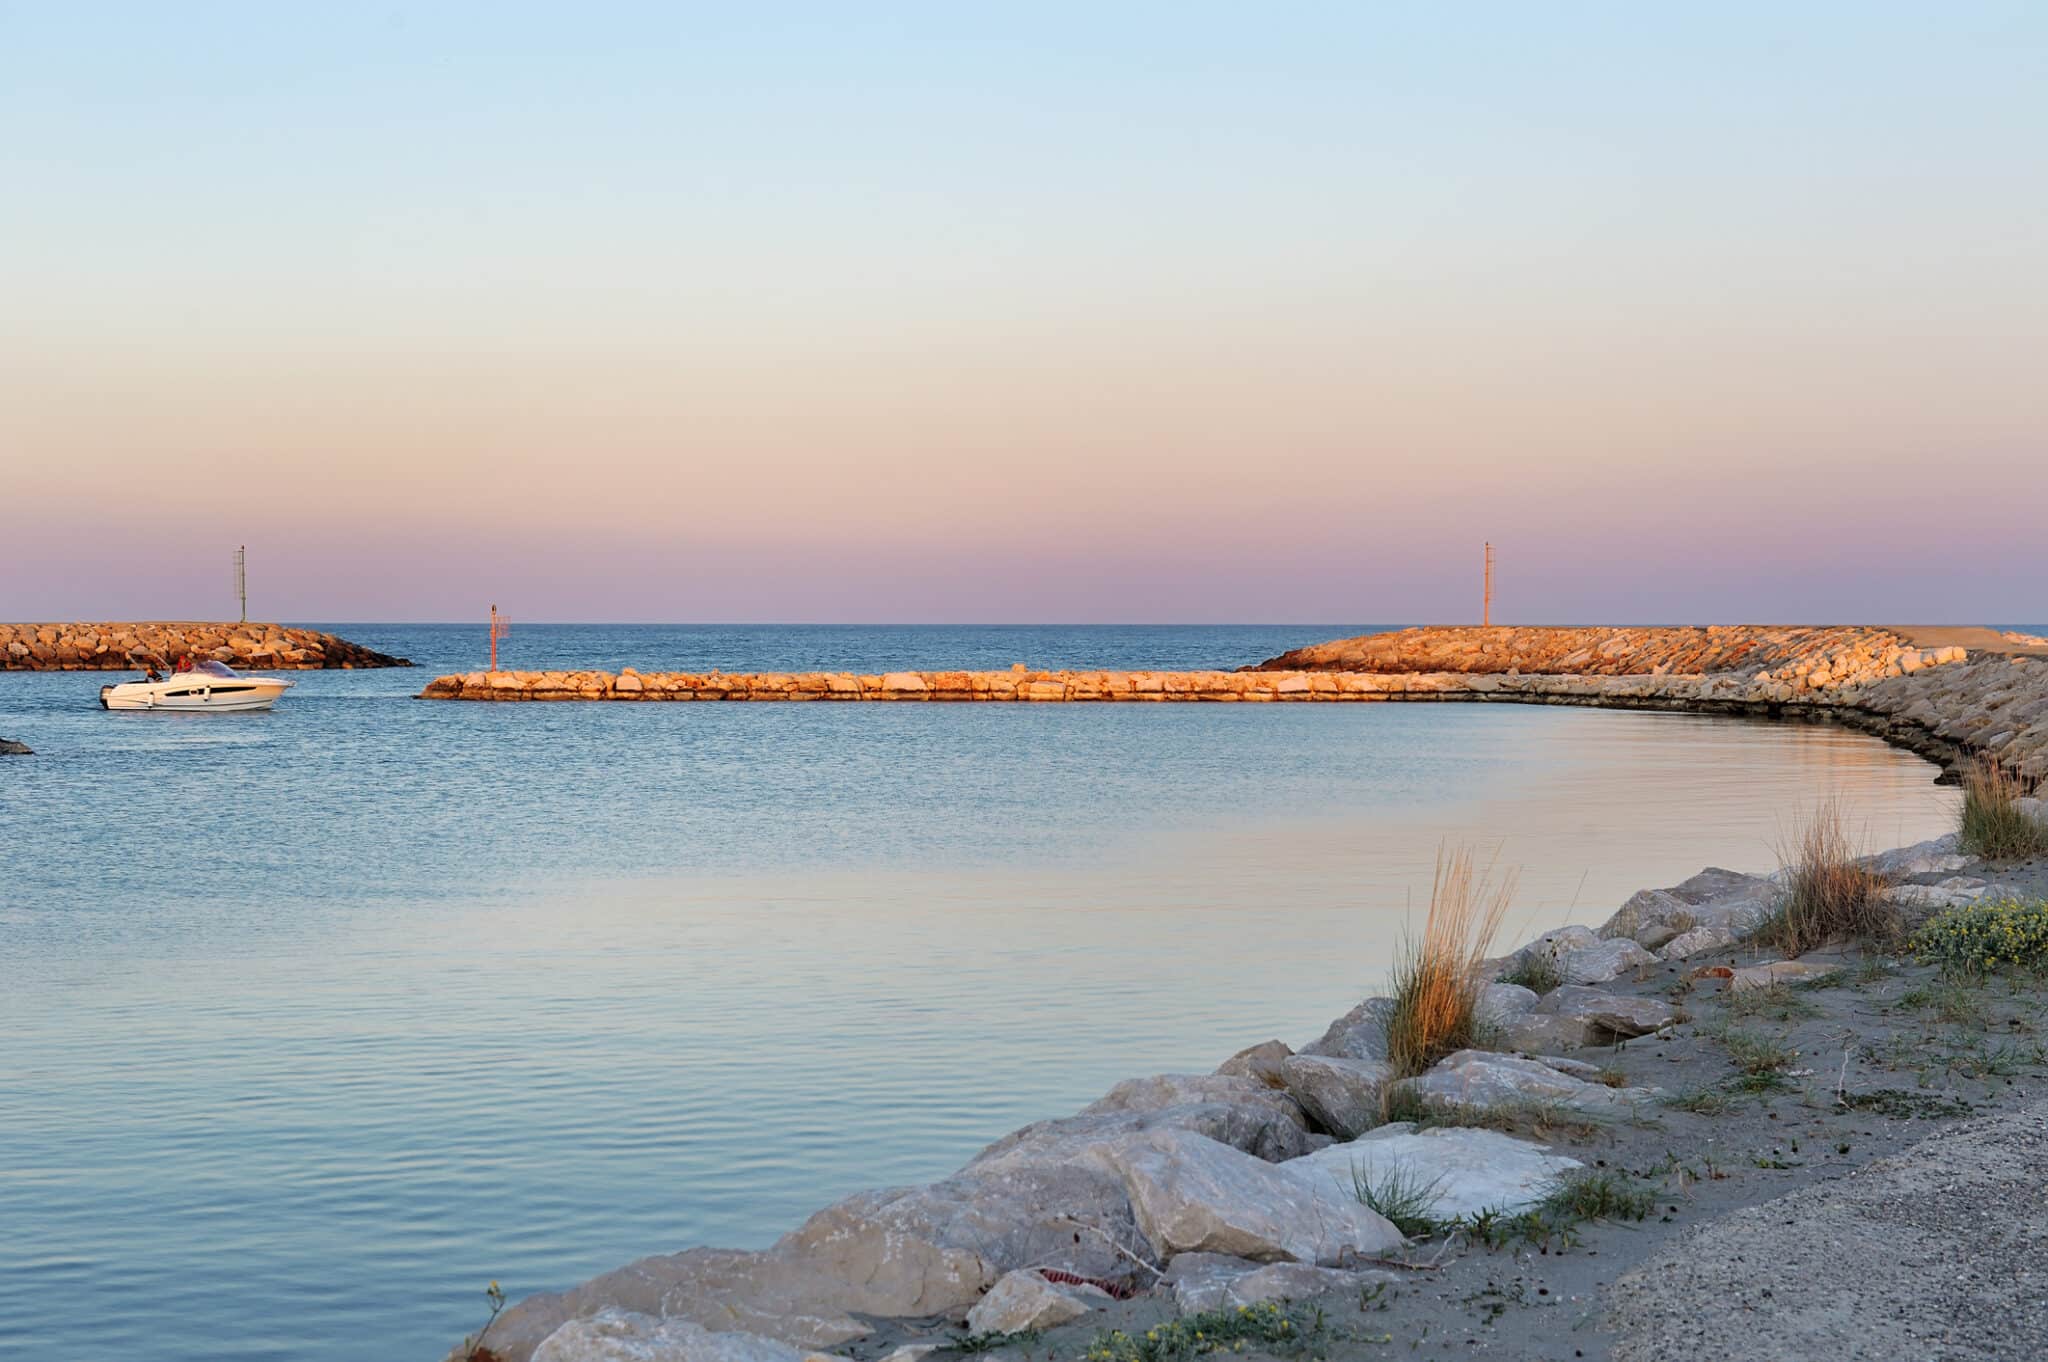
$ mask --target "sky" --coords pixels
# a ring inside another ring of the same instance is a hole
[[[1482,541],[1498,550],[1497,622],[2044,621],[2048,603],[2048,7],[2037,3],[1401,4],[478,3],[311,5],[0,2],[0,619],[232,617],[230,555],[247,545],[252,617],[291,620],[470,620],[494,602],[526,621],[1476,621]]]

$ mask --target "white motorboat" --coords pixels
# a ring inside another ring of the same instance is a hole
[[[268,710],[294,682],[275,678],[244,675],[216,660],[199,661],[189,671],[175,672],[166,678],[105,685],[100,690],[100,703],[107,710],[162,710],[178,712],[227,712]]]

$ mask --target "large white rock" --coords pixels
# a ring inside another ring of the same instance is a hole
[[[1348,1188],[1338,1189],[1327,1178],[1306,1177],[1200,1136],[1178,1131],[1155,1131],[1132,1139],[1111,1156],[1128,1194],[1141,1231],[1162,1260],[1184,1252],[1222,1253],[1259,1261],[1287,1260],[1335,1266],[1353,1257],[1382,1253],[1402,1243],[1404,1238],[1387,1220],[1360,1204]]]
[[[1393,1093],[1439,1106],[1483,1108],[1534,1104],[1564,1106],[1590,1116],[1625,1116],[1643,1099],[1656,1095],[1656,1088],[1618,1090],[1579,1080],[1539,1061],[1485,1051],[1457,1051],[1424,1074],[1395,1083]]]
[[[661,1318],[635,1312],[610,1309],[591,1317],[568,1321],[542,1341],[532,1354],[532,1362],[804,1362],[827,1357],[748,1332],[710,1332],[698,1324],[681,1318]]]
[[[1341,1139],[1350,1139],[1380,1123],[1382,1089],[1395,1075],[1386,1062],[1330,1056],[1294,1055],[1281,1062],[1280,1073],[1287,1090],[1324,1129]]]
[[[1354,1190],[1354,1175],[1377,1185],[1397,1178],[1404,1186],[1429,1189],[1428,1215],[1446,1220],[1492,1209],[1513,1213],[1538,1203],[1563,1172],[1581,1166],[1577,1160],[1547,1152],[1549,1147],[1494,1131],[1461,1127],[1443,1127],[1417,1131],[1411,1123],[1392,1123],[1350,1143],[1336,1145],[1281,1166],[1328,1179],[1345,1191]]]
[[[1006,1333],[1048,1329],[1078,1318],[1114,1298],[1095,1286],[1050,1283],[1035,1270],[1017,1270],[1004,1275],[968,1313],[966,1323],[970,1334]]]

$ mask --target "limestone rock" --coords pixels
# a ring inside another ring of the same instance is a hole
[[[1098,1161],[968,1169],[954,1178],[929,1186],[860,1193],[817,1213],[774,1248],[852,1286],[833,1302],[872,1316],[939,1315],[970,1306],[1005,1273],[1024,1267],[1056,1268],[1090,1279],[1122,1280],[1134,1269],[1113,1244],[1142,1259],[1146,1252],[1123,1184]]]
[[[1610,1044],[1617,1040],[1648,1034],[1674,1022],[1677,1015],[1672,1006],[1652,998],[1618,994],[1582,985],[1563,985],[1541,998],[1535,1012],[1571,1023],[1582,1032],[1577,1045]]]
[[[1494,1131],[1467,1127],[1441,1127],[1418,1131],[1410,1122],[1386,1125],[1351,1143],[1336,1145],[1282,1166],[1328,1177],[1345,1189],[1354,1188],[1353,1175],[1374,1183],[1398,1176],[1405,1185],[1429,1189],[1428,1214],[1440,1220],[1468,1216],[1489,1208],[1513,1213],[1538,1203],[1562,1173],[1581,1166],[1577,1160],[1547,1152],[1549,1147]]]
[[[866,1335],[869,1327],[846,1314],[846,1302],[859,1293],[848,1284],[830,1277],[813,1265],[773,1253],[697,1248],[682,1253],[644,1258],[562,1292],[533,1295],[511,1305],[492,1326],[489,1337],[492,1349],[509,1362],[526,1362],[540,1343],[570,1321],[612,1310],[748,1330],[800,1348],[830,1346]]]
[[[1354,1256],[1380,1254],[1402,1243],[1403,1237],[1387,1220],[1360,1204],[1348,1187],[1340,1190],[1325,1178],[1308,1177],[1259,1160],[1201,1136],[1175,1131],[1156,1131],[1129,1141],[1112,1155],[1143,1233],[1162,1260],[1186,1252],[1222,1253],[1263,1262],[1285,1260],[1334,1266]]]
[[[1279,1086],[1281,1063],[1295,1052],[1284,1043],[1275,1039],[1241,1050],[1219,1065],[1215,1072],[1219,1075],[1249,1077],[1265,1082],[1269,1086]]]
[[[1398,1082],[1394,1087],[1395,1094],[1442,1106],[1479,1108],[1533,1104],[1564,1106],[1593,1117],[1622,1116],[1631,1112],[1640,1100],[1656,1094],[1654,1089],[1617,1090],[1582,1081],[1534,1060],[1483,1051],[1465,1050],[1451,1055],[1424,1074]]]
[[[1281,1075],[1287,1090],[1322,1128],[1341,1139],[1352,1139],[1380,1122],[1381,1090],[1394,1077],[1392,1068],[1384,1062],[1331,1056],[1296,1055],[1281,1062]]]
[[[1095,1286],[1052,1284],[1034,1270],[1017,1270],[1004,1275],[968,1313],[966,1323],[969,1334],[1008,1333],[1051,1328],[1078,1318],[1113,1298]]]
[[[1273,1162],[1298,1156],[1323,1143],[1308,1130],[1308,1118],[1294,1098],[1260,1079],[1244,1075],[1162,1075],[1124,1081],[1075,1116],[1032,1123],[986,1147],[963,1171],[978,1172],[1037,1164],[1071,1162],[1123,1136],[1159,1129],[1179,1129],[1197,1133]]]
[[[1371,1282],[1392,1283],[1400,1279],[1395,1274],[1379,1270],[1353,1271],[1288,1262],[1263,1265],[1228,1255],[1190,1253],[1177,1256],[1168,1269],[1165,1281],[1181,1314],[1192,1314],[1249,1306],[1272,1300],[1301,1300],[1337,1290],[1353,1291]]]
[[[1967,905],[1984,897],[1990,889],[1988,883],[1981,879],[1957,876],[1946,879],[1934,885],[1912,884],[1894,885],[1886,894],[1887,900],[1898,907],[1921,910],[1937,910]]]
[[[532,1353],[532,1362],[804,1362],[825,1357],[747,1332],[710,1332],[700,1325],[682,1318],[661,1318],[631,1311],[607,1310],[591,1317],[571,1320],[550,1334]]]
[[[1594,984],[1607,982],[1626,972],[1655,963],[1657,958],[1628,938],[1600,938],[1590,929],[1580,926],[1569,926],[1543,935],[1510,958],[1518,965],[1534,959],[1546,959],[1553,964],[1564,983]]]
[[[1931,874],[1947,874],[1967,868],[1971,861],[1959,851],[1960,837],[1955,832],[1944,836],[1862,858],[1860,864],[1887,876],[1902,878]]]
[[[1477,1018],[1482,1026],[1505,1027],[1537,1008],[1540,996],[1533,990],[1523,986],[1495,981],[1488,984],[1482,989],[1476,1011]]]
[[[1392,1011],[1393,998],[1373,997],[1365,1000],[1331,1024],[1323,1036],[1300,1051],[1304,1055],[1324,1055],[1366,1060],[1383,1060],[1387,1058],[1386,1022]]]

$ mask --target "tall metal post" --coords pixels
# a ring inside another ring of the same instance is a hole
[[[1482,624],[1490,628],[1491,602],[1493,598],[1494,566],[1494,551],[1490,541],[1484,545],[1484,578]]]
[[[238,546],[234,556],[234,570],[235,588],[240,604],[240,618],[242,623],[247,623],[247,606],[245,562],[246,546]]]
[[[499,637],[498,614],[496,605],[492,603],[490,610],[489,644],[490,648],[490,663],[489,670],[494,673],[497,669],[497,648]]]

